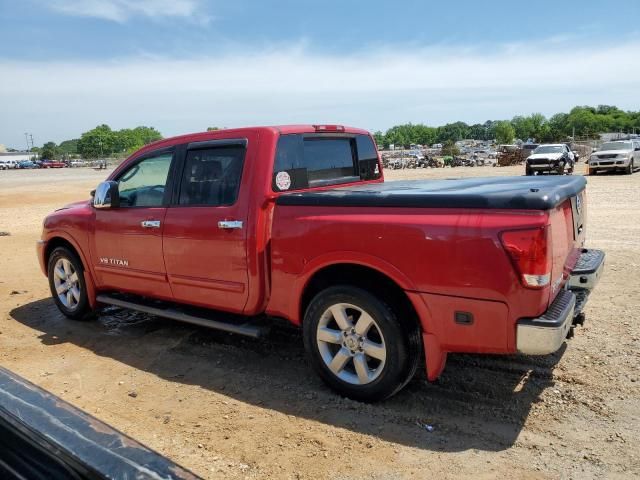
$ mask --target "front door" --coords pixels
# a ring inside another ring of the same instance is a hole
[[[229,139],[194,143],[187,145],[176,202],[167,211],[163,236],[165,265],[175,301],[239,313],[243,311],[248,295],[247,235],[248,191],[248,181],[241,182],[247,149],[247,139]]]
[[[172,297],[170,288],[167,282],[162,253],[162,237],[169,195],[166,191],[167,180],[173,157],[172,150],[164,150],[146,155],[129,167],[114,179],[119,183],[120,207],[109,209],[96,209],[94,241],[92,255],[99,289],[122,291],[168,299]]]

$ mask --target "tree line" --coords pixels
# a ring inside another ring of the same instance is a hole
[[[117,157],[125,157],[145,145],[163,138],[160,132],[152,127],[141,126],[131,129],[112,130],[109,126],[103,124],[82,134],[79,139],[65,140],[58,145],[54,142],[46,142],[42,148],[36,148],[32,150],[38,152],[43,159],[51,159],[68,158],[74,156],[90,159],[94,158]]]
[[[530,139],[537,142],[556,142],[565,141],[572,137],[589,138],[596,138],[600,132],[640,132],[640,111],[624,111],[614,106],[600,105],[596,107],[586,106],[576,106],[568,113],[558,113],[548,118],[538,112],[527,116],[516,116],[510,120],[489,120],[481,124],[469,125],[461,121],[437,127],[411,123],[392,127],[385,132],[378,131],[374,133],[378,145],[387,148],[391,145],[404,146],[408,147],[410,144],[431,145],[435,143],[449,144],[462,139],[495,140],[500,144],[510,144],[516,139],[525,141]]]
[[[510,144],[516,139],[525,141],[530,139],[537,142],[554,142],[565,141],[574,136],[582,138],[596,138],[600,132],[640,132],[640,111],[624,111],[614,106],[600,105],[596,107],[586,106],[576,106],[568,113],[558,113],[548,118],[538,112],[527,116],[516,116],[509,120],[489,120],[481,124],[470,125],[460,121],[436,127],[419,124],[394,125],[385,132],[377,131],[374,136],[378,145],[388,148],[390,144],[407,147],[411,144],[428,145],[439,143],[451,146],[455,141],[464,139],[495,140],[501,144]],[[160,132],[152,127],[141,126],[131,129],[112,130],[108,125],[103,124],[82,134],[80,138],[64,141],[57,145],[53,142],[46,142],[42,148],[34,148],[33,151],[40,153],[41,158],[57,159],[78,156],[83,158],[124,157],[145,145],[163,138]],[[208,131],[217,130],[219,127],[208,127]]]

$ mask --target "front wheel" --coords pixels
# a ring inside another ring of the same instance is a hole
[[[84,275],[84,269],[82,263],[76,253],[65,247],[59,247],[54,249],[49,258],[48,265],[48,276],[51,293],[54,300],[59,310],[67,317],[74,320],[85,320],[90,318],[93,313],[88,300],[87,290]]]
[[[402,325],[394,309],[367,291],[348,285],[342,285],[329,288],[321,292],[311,301],[304,318],[303,330],[305,347],[315,370],[326,383],[340,394],[359,401],[373,401],[385,399],[396,393],[411,379],[417,367],[420,351],[419,328]]]
[[[631,160],[627,168],[625,173],[629,175],[631,175],[632,174],[634,169],[633,160]]]

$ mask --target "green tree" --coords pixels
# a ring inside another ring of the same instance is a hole
[[[448,140],[457,141],[469,138],[470,134],[470,128],[466,123],[462,122],[457,122],[453,123],[447,124],[437,129],[437,143],[443,143]]]
[[[133,129],[134,135],[138,142],[144,145],[163,139],[163,137],[161,133],[153,127],[140,126]]]
[[[42,159],[47,159],[52,160],[58,157],[58,148],[55,142],[48,142],[43,145],[41,150],[40,155]]]
[[[568,130],[568,121],[567,123],[568,114],[564,113],[559,113],[554,115],[549,119],[548,124],[549,129],[547,137],[540,140],[547,142],[556,142],[564,140],[571,134]]]
[[[154,128],[142,126],[131,129],[122,129],[118,131],[114,131],[107,125],[101,125],[89,131],[83,133],[77,143],[77,151],[83,158],[94,158],[116,156],[123,156],[129,154],[145,145],[163,138],[159,131]]]
[[[378,148],[381,149],[385,147],[384,143],[385,141],[385,135],[380,131],[375,131],[373,135],[375,141]]]
[[[66,140],[60,143],[58,149],[61,155],[66,156],[76,155],[78,153],[77,148],[79,139],[73,139],[71,140]]]
[[[114,150],[115,137],[114,133],[108,125],[104,124],[82,134],[78,142],[77,147],[78,153],[84,158],[98,158],[108,156],[110,156]]]
[[[507,121],[502,121],[497,123],[495,130],[496,142],[499,144],[510,144],[513,142],[515,135],[515,130],[511,122]]]
[[[216,126],[212,127],[208,127],[207,130],[208,131],[215,131],[219,130],[219,127],[215,127]]]

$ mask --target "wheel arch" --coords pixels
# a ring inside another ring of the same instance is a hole
[[[340,262],[325,265],[316,269],[309,274],[299,296],[298,315],[301,324],[309,304],[318,293],[332,285],[345,284],[361,288],[381,298],[386,302],[400,308],[399,318],[403,323],[405,328],[411,329],[416,328],[422,333],[422,320],[419,315],[418,310],[400,282],[387,273],[368,265],[350,262]]]

